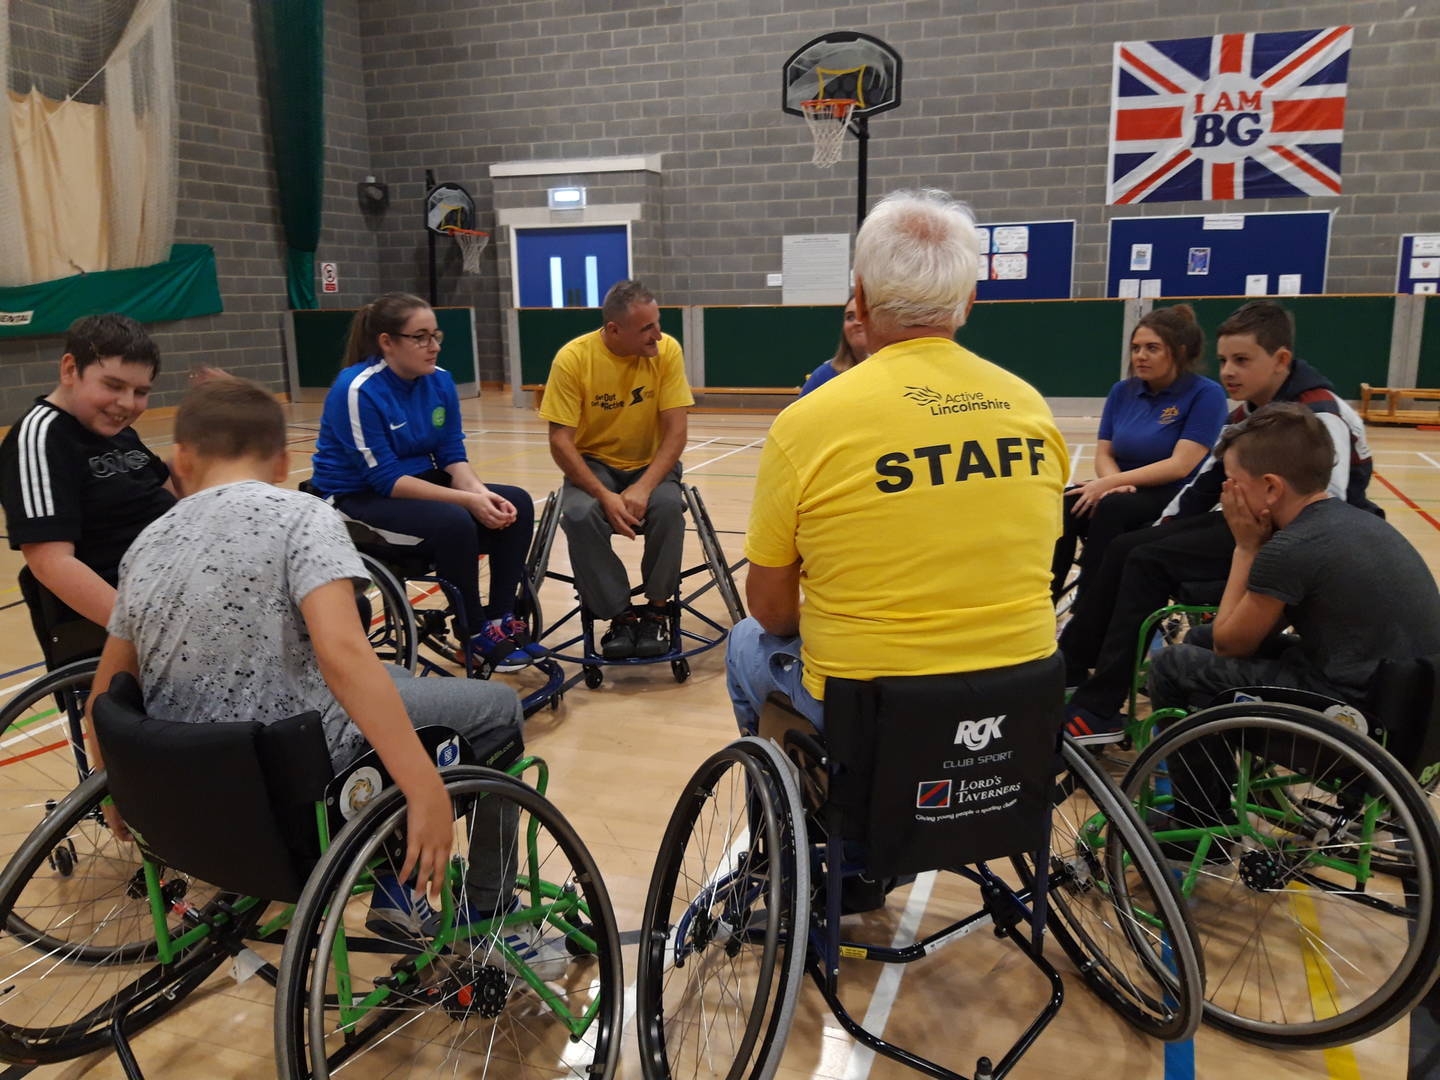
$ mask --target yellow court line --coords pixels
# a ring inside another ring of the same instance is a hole
[[[1338,1014],[1338,988],[1330,964],[1314,943],[1323,939],[1316,908],[1307,886],[1293,882],[1287,886],[1293,911],[1304,932],[1300,941],[1314,1017],[1318,1020],[1331,1018]],[[1334,1080],[1362,1080],[1352,1046],[1346,1045],[1323,1050],[1328,1075]]]

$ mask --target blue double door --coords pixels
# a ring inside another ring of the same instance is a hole
[[[598,307],[612,284],[629,278],[628,228],[622,225],[522,228],[516,230],[516,262],[520,307]]]

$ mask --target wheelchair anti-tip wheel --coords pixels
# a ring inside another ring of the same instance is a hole
[[[394,881],[404,859],[406,807],[399,789],[387,789],[340,832],[307,883],[289,930],[277,985],[275,1036],[279,1075],[293,1080],[351,1074],[396,1077],[462,1075],[601,1080],[613,1074],[620,1047],[623,993],[619,939],[608,895],[592,858],[564,817],[532,788],[492,769],[458,765],[441,773],[463,832],[440,913],[407,925],[378,919],[371,902]]]
[[[56,1063],[110,1046],[109,1024],[117,1009],[138,1000],[126,1019],[126,1032],[138,1030],[172,1009],[229,955],[225,948],[205,937],[181,951],[174,961],[190,958],[197,964],[179,978],[157,958],[156,931],[139,850],[132,841],[119,841],[104,822],[100,804],[107,794],[104,774],[98,772],[58,804],[53,814],[27,838],[0,877],[0,912],[7,930],[0,958],[0,1059],[13,1063]],[[172,935],[191,929],[221,904],[238,899],[184,874],[162,868],[162,891],[170,902],[168,922]],[[74,846],[75,862],[68,876],[49,864],[54,852]],[[254,907],[240,916],[237,933],[252,927],[260,912]]]
[[[1369,737],[1311,710],[1288,704],[1249,702],[1204,709],[1166,730],[1136,759],[1122,786],[1179,870],[1207,967],[1206,1020],[1241,1038],[1281,1048],[1317,1048],[1357,1042],[1410,1012],[1434,982],[1440,962],[1440,914],[1436,901],[1440,830],[1425,796],[1399,763]]]
[[[777,1067],[788,1034],[805,958],[809,919],[808,854],[803,813],[785,761],[770,743],[744,738],[709,757],[688,782],[667,827],[649,889],[642,926],[636,988],[641,1064],[646,1080],[734,1077],[767,1080]]]
[[[1140,1030],[1156,1038],[1172,1041],[1190,1038],[1200,1023],[1204,996],[1204,971],[1188,912],[1157,847],[1113,782],[1092,759],[1066,736],[1061,747],[1062,770],[1055,780],[1050,846],[1049,927],[1090,988],[1113,1009]],[[1028,886],[1035,881],[1033,862],[1028,856],[1012,860]]]

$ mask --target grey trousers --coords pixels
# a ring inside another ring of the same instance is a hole
[[[587,610],[598,619],[611,620],[630,607],[630,584],[625,568],[611,546],[613,530],[599,502],[567,479],[561,493],[561,524],[566,534],[579,597]],[[679,588],[684,535],[683,512],[684,499],[680,484],[682,468],[679,462],[651,493],[643,527],[642,583],[646,599],[657,604],[668,602]],[[588,456],[584,461],[601,484],[610,491],[622,492],[646,470],[618,470]]]
[[[1194,709],[1208,706],[1214,697],[1227,690],[1243,686],[1278,686],[1310,691],[1344,699],[1356,697],[1331,683],[1308,662],[1300,648],[1299,638],[1292,634],[1274,634],[1263,643],[1254,656],[1243,658],[1224,658],[1212,651],[1213,627],[1203,626],[1193,629],[1184,643],[1166,647],[1154,656],[1147,678],[1147,694],[1153,707]]]
[[[507,727],[522,731],[524,719],[519,698],[514,691],[503,683],[462,678],[417,678],[399,666],[385,665],[396,686],[413,727],[443,725],[456,731],[474,747],[486,747],[498,742]],[[492,797],[479,800],[467,819],[469,869],[464,886],[473,910],[489,914],[513,895],[516,872],[518,809],[514,803]]]

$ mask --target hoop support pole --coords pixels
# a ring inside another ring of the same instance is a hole
[[[857,230],[864,222],[867,211],[868,149],[868,116],[855,117],[854,129],[858,142],[857,193]]]
[[[428,275],[428,300],[432,307],[438,306],[438,294],[436,237],[434,233],[428,226],[427,221]],[[425,182],[427,195],[435,186],[434,172],[426,168],[425,175]]]

